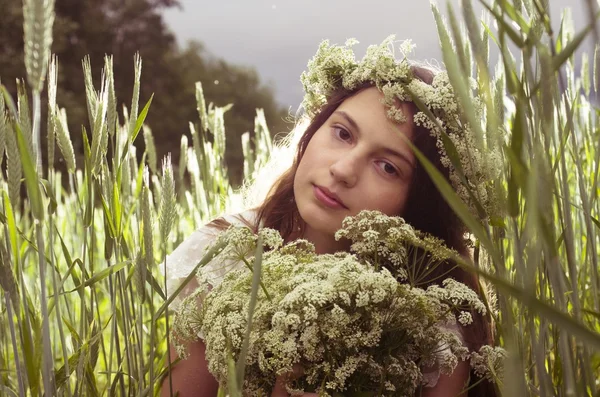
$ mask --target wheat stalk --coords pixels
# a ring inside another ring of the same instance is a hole
[[[56,133],[56,98],[57,90],[58,68],[58,61],[56,56],[52,56],[49,67],[48,76],[48,105],[47,140],[47,149],[48,157],[47,161],[49,168],[53,167],[55,155]]]
[[[53,116],[56,118],[57,132],[56,136],[58,145],[61,152],[66,163],[68,172],[74,174],[76,165],[75,160],[75,156],[72,143],[69,132],[66,112],[64,108],[62,108]]]
[[[21,184],[22,170],[15,133],[11,127],[7,128],[6,141],[7,171],[7,181],[9,193],[9,197],[15,209],[18,209],[21,201],[20,190]]]
[[[151,129],[147,125],[143,125],[143,134],[145,145],[147,157],[147,162],[153,174],[158,174],[157,165],[157,155],[156,148],[154,140]]]

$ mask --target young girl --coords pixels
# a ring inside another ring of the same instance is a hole
[[[317,253],[332,253],[350,248],[348,241],[336,241],[334,235],[345,217],[358,214],[362,209],[378,210],[388,215],[401,216],[414,227],[441,239],[450,247],[467,257],[469,253],[464,237],[464,227],[445,201],[410,148],[409,141],[420,151],[451,181],[452,169],[444,159],[439,136],[424,119],[406,91],[417,93],[436,88],[436,72],[404,60],[396,61],[390,47],[393,38],[388,38],[382,45],[370,48],[362,62],[355,62],[348,42],[346,47],[336,47],[324,42],[302,77],[306,93],[303,106],[311,121],[298,142],[294,162],[274,183],[266,198],[258,207],[244,213],[215,220],[183,242],[168,259],[168,279],[173,282],[185,278],[203,254],[204,248],[218,232],[232,224],[244,224],[256,230],[261,226],[278,230],[286,241],[302,238],[313,242]],[[182,396],[216,396],[219,385],[207,370],[204,341],[200,338],[187,346],[188,358],[177,363],[169,373],[173,391]],[[493,386],[469,373],[469,365],[462,361],[450,376],[441,375],[436,368],[423,368],[427,383],[422,389],[421,396],[495,396]],[[482,344],[493,344],[488,320],[474,313],[474,324],[456,330],[469,350],[478,350]],[[432,282],[443,274],[466,284],[476,291],[481,291],[476,277],[448,262],[430,275]],[[423,96],[422,101],[448,126],[450,112],[457,106],[440,104]],[[228,267],[210,264],[202,270],[214,286],[219,283]],[[273,391],[273,396],[288,396],[279,378]],[[170,396],[170,386],[168,378],[162,385],[162,396]],[[448,84],[438,84],[440,90],[448,90]],[[178,357],[171,347],[171,360]],[[476,385],[462,394],[469,384]]]

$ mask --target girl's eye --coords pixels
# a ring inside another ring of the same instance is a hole
[[[380,169],[387,175],[392,176],[398,176],[400,175],[397,169],[393,165],[388,162],[384,161],[380,161],[379,164]]]
[[[351,133],[342,127],[334,126],[333,128],[334,134],[337,138],[343,141],[347,141],[351,139],[352,137]]]

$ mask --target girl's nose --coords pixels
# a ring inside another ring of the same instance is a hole
[[[330,173],[333,178],[338,182],[342,183],[347,187],[351,187],[355,185],[357,181],[358,177],[358,167],[359,165],[357,160],[353,155],[346,154],[330,165]]]

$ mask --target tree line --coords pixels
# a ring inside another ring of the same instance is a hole
[[[115,89],[120,109],[130,106],[134,77],[134,54],[138,51],[143,61],[140,97],[142,106],[154,93],[153,101],[146,122],[152,129],[159,158],[171,151],[174,165],[178,163],[180,141],[183,134],[189,134],[189,122],[198,122],[198,116],[195,103],[195,81],[202,81],[206,100],[222,106],[233,102],[233,107],[224,115],[227,134],[226,158],[231,181],[235,184],[241,183],[243,160],[240,137],[245,132],[253,133],[256,108],[263,108],[271,133],[288,131],[287,112],[275,100],[272,87],[263,83],[254,68],[230,63],[209,54],[201,42],[191,42],[181,49],[162,18],[162,12],[169,7],[181,7],[177,0],[56,0],[56,17],[53,28],[52,52],[58,56],[59,64],[57,104],[67,109],[70,129],[76,152],[82,153],[82,125],[90,132],[86,107],[82,60],[86,55],[90,57],[95,86],[99,88],[104,55],[113,55]],[[16,97],[16,78],[26,78],[23,51],[23,25],[22,2],[13,0],[0,0],[0,79]],[[137,138],[136,144],[143,153],[143,139]],[[42,125],[42,141],[45,146],[45,131]]]

